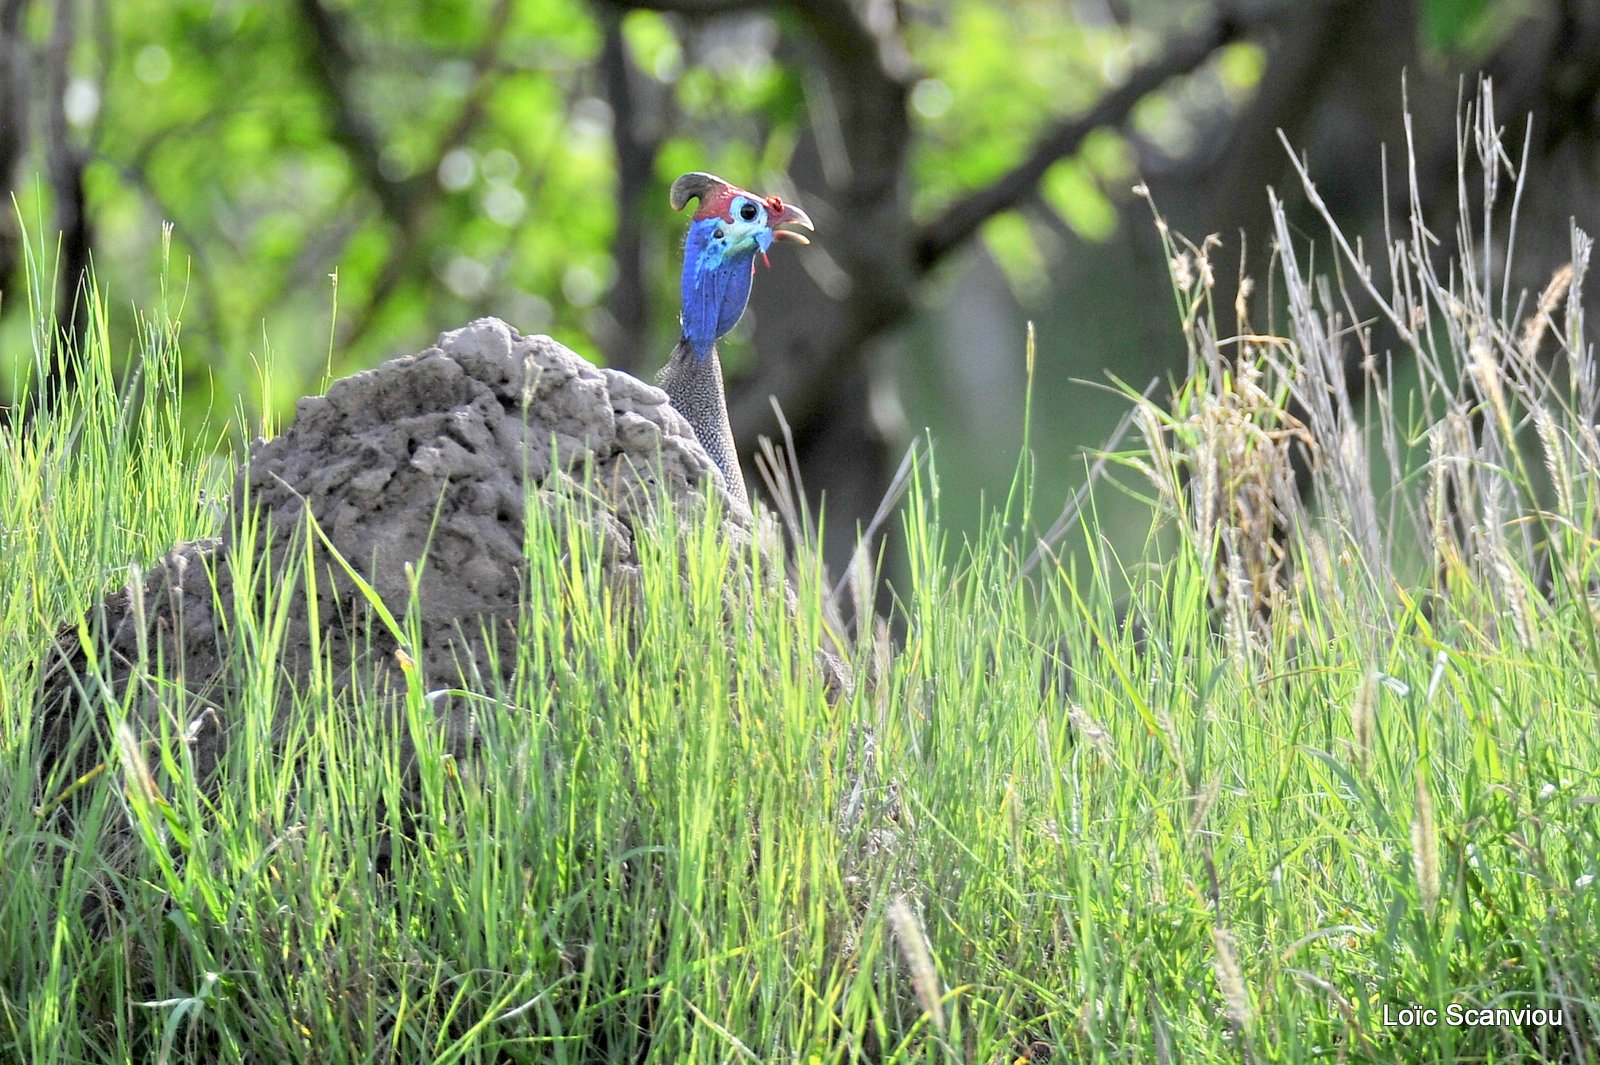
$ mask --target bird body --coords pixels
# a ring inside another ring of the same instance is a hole
[[[700,200],[686,234],[681,285],[681,337],[659,379],[673,406],[686,417],[705,450],[724,475],[730,493],[741,502],[748,501],[727,412],[717,341],[735,326],[748,302],[757,256],[763,259],[774,242],[783,238],[809,244],[804,235],[776,227],[788,223],[813,228],[804,211],[775,197],[760,197],[706,173],[696,172],[681,176],[672,186],[670,199],[674,210],[681,210],[692,199]]]

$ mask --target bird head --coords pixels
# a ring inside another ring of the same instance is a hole
[[[670,203],[674,210],[681,210],[692,200],[699,200],[686,237],[682,285],[682,333],[699,357],[708,355],[715,341],[734,327],[747,305],[756,256],[764,258],[775,241],[787,240],[802,244],[810,243],[804,234],[780,226],[793,225],[815,230],[805,211],[774,196],[758,196],[705,172],[692,172],[679,177],[670,188]]]

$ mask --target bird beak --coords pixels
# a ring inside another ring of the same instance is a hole
[[[779,210],[769,213],[767,221],[775,240],[789,240],[804,245],[810,244],[810,240],[804,234],[791,230],[782,230],[777,227],[786,224],[799,226],[814,232],[815,227],[808,215],[800,208],[792,204],[783,204]]]

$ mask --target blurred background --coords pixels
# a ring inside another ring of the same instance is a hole
[[[747,452],[776,429],[770,395],[792,425],[809,494],[825,493],[833,547],[872,512],[909,441],[931,429],[944,515],[959,527],[1008,486],[1021,447],[1027,322],[1038,329],[1033,431],[1043,511],[1055,512],[1127,406],[1105,390],[1109,373],[1136,386],[1181,371],[1184,347],[1161,242],[1140,182],[1178,232],[1220,236],[1218,305],[1229,328],[1239,275],[1255,276],[1250,318],[1261,329],[1270,315],[1266,188],[1283,195],[1308,242],[1323,241],[1277,131],[1304,155],[1332,212],[1382,260],[1384,222],[1402,219],[1409,184],[1435,213],[1443,258],[1457,208],[1483,195],[1457,183],[1457,105],[1483,72],[1494,78],[1497,118],[1528,151],[1516,260],[1534,289],[1569,255],[1568,218],[1593,229],[1599,159],[1600,5],[1591,0],[668,0],[644,4],[550,0],[0,0],[0,171],[16,205],[0,214],[0,401],[13,419],[72,383],[32,367],[29,323],[58,307],[65,345],[86,326],[79,281],[92,267],[121,353],[137,350],[137,313],[165,306],[181,321],[189,419],[199,447],[238,445],[239,424],[266,425],[325,380],[428,345],[439,332],[492,313],[526,332],[547,332],[591,359],[652,377],[674,343],[682,218],[666,206],[666,185],[695,168],[800,203],[818,224],[812,248],[778,247],[739,331],[724,344],[735,433]],[[1416,169],[1406,167],[1402,72]]]

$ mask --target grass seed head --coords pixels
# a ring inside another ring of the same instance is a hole
[[[1372,750],[1375,721],[1381,690],[1381,676],[1377,670],[1365,670],[1357,686],[1351,705],[1352,743],[1358,767],[1364,772],[1369,768]]]
[[[1435,912],[1440,894],[1440,875],[1438,845],[1431,794],[1423,774],[1419,772],[1417,777],[1414,815],[1411,826],[1413,866],[1424,910],[1431,920]]]
[[[905,898],[901,895],[888,906],[887,916],[903,961],[911,976],[913,988],[919,1004],[939,1034],[944,1035],[946,1028],[946,1020],[943,1011],[940,983],[933,957],[920,921]]]
[[[1254,1015],[1253,1006],[1238,958],[1236,946],[1232,932],[1220,923],[1213,925],[1214,959],[1214,969],[1219,989],[1222,994],[1229,1019],[1240,1032],[1248,1033],[1253,1025]]]

